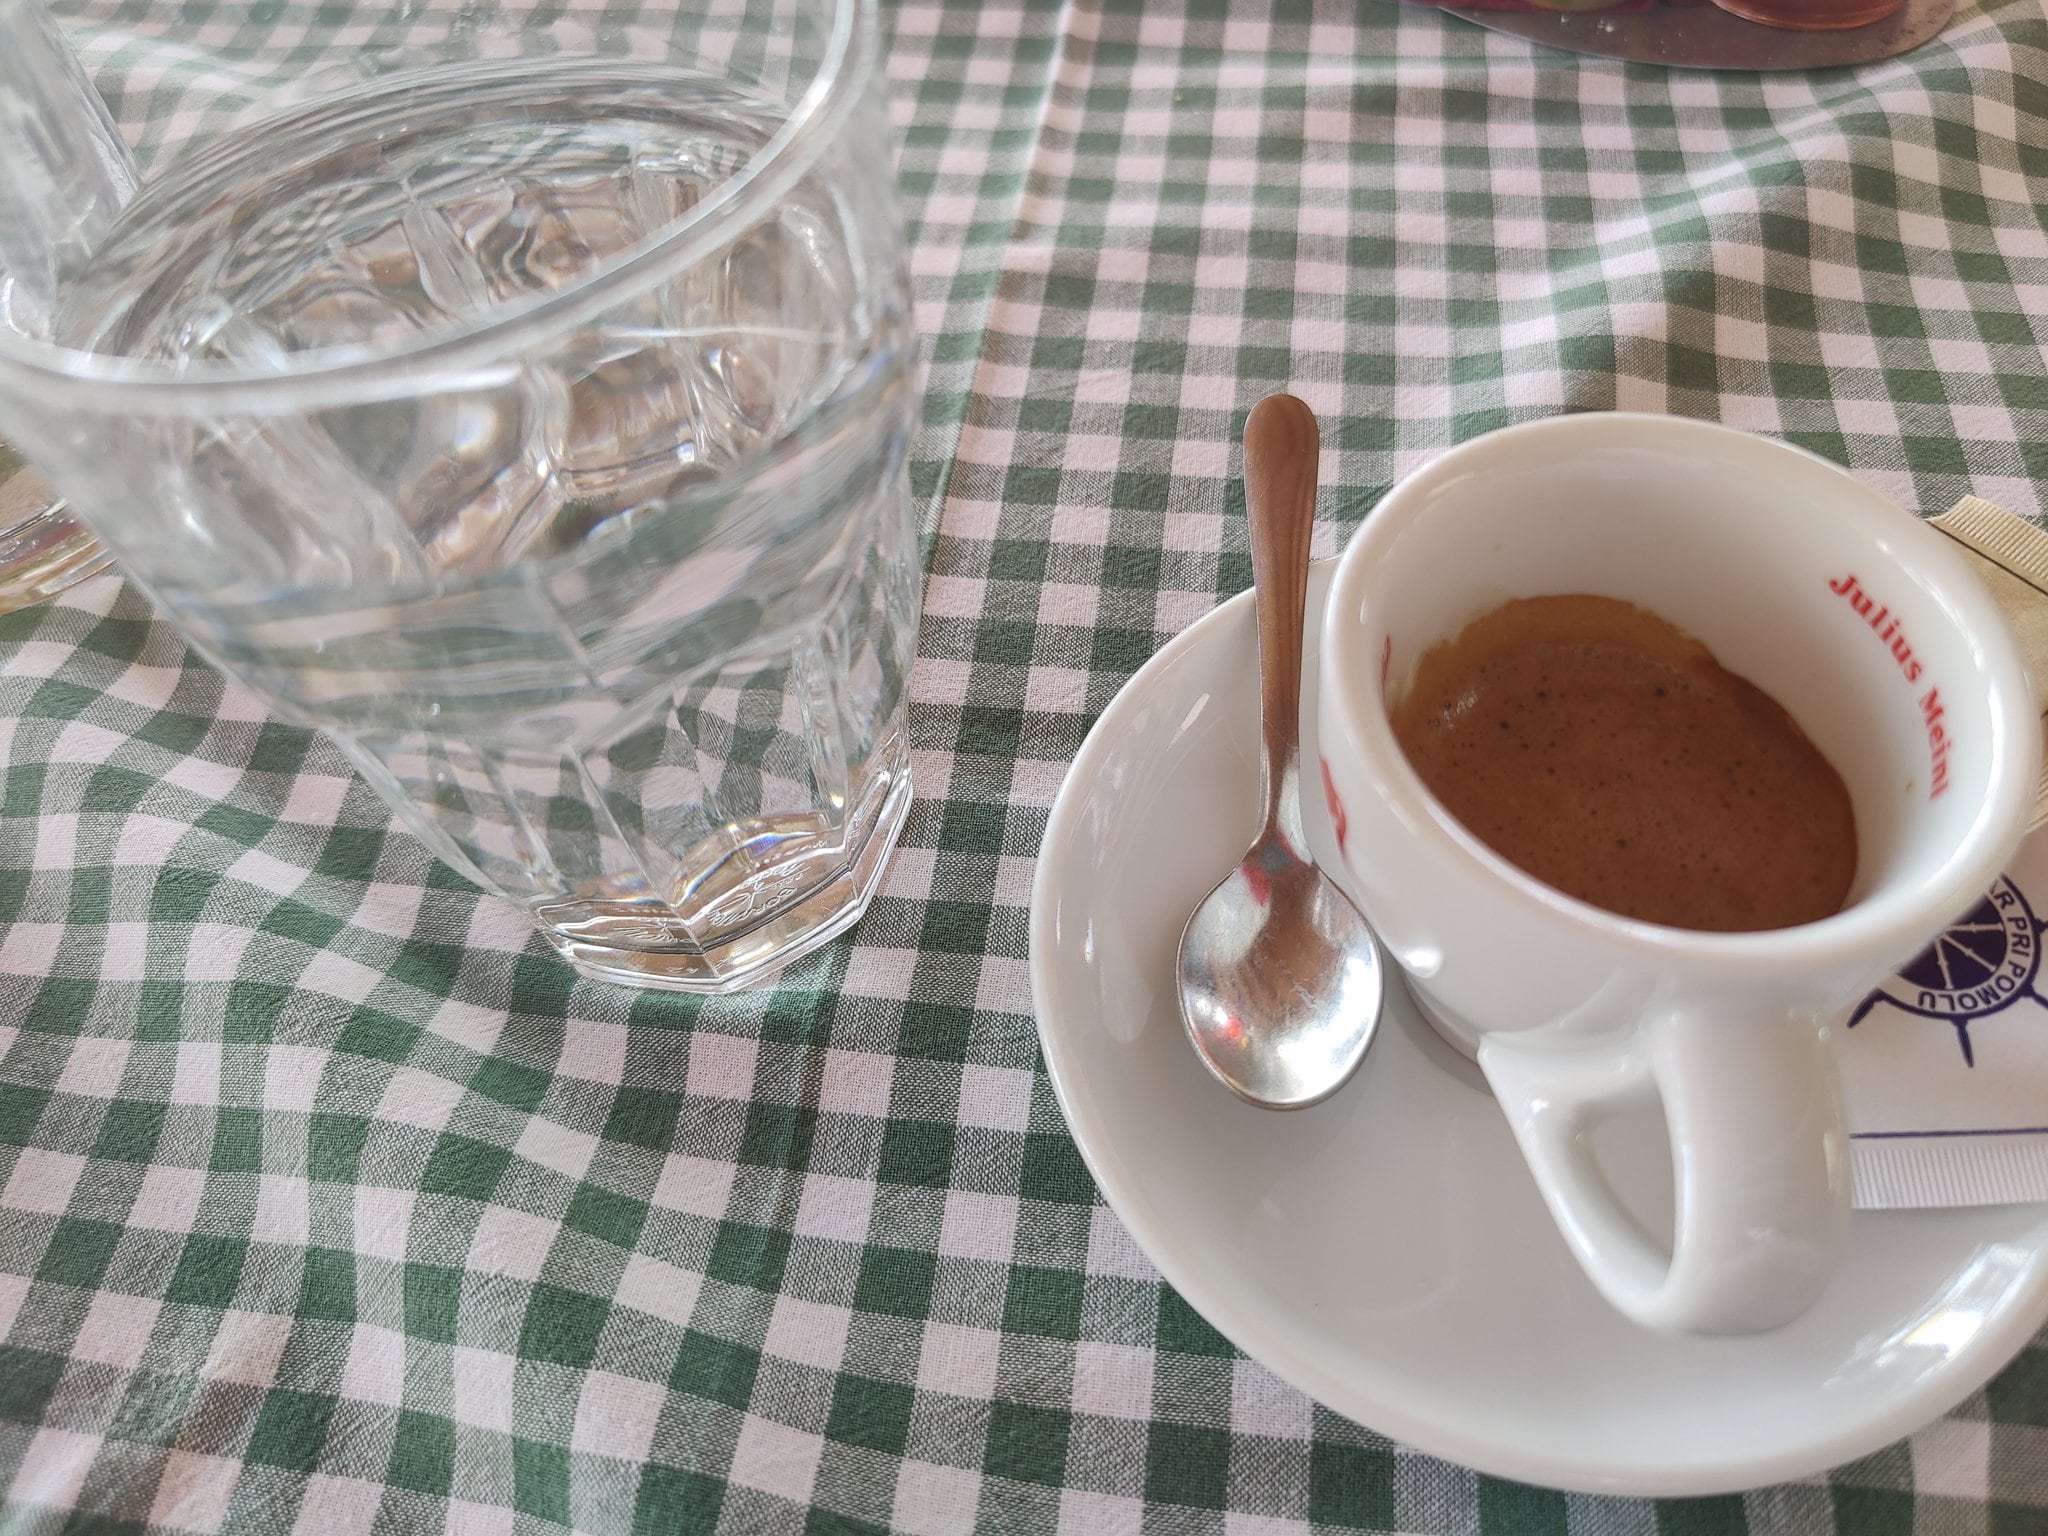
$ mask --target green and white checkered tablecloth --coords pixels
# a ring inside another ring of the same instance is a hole
[[[1250,576],[1232,449],[1249,403],[1287,386],[1318,408],[1332,452],[1317,549],[1331,553],[1394,478],[1459,438],[1554,411],[1622,406],[1706,416],[1790,437],[1925,511],[1972,491],[2032,515],[2048,468],[2048,19],[2039,0],[1990,0],[1917,57],[1851,72],[1767,78],[1671,74],[1549,54],[1389,0],[901,0],[883,16],[929,384],[915,467],[930,569],[912,708],[918,801],[881,895],[861,928],[755,995],[703,1003],[582,983],[500,906],[433,862],[322,740],[267,719],[110,578],[0,628],[0,1534],[231,1533],[1041,1532],[1818,1533],[2004,1536],[2048,1529],[2048,1339],[1941,1424],[1830,1476],[1734,1498],[1659,1504],[1562,1496],[1475,1476],[1322,1411],[1235,1352],[1160,1281],[1090,1185],[1039,1064],[1024,962],[1028,880],[1049,804],[1092,719],[1147,655]],[[74,0],[62,13],[131,138],[147,149],[249,60],[301,61],[400,31],[417,6],[333,0]]]

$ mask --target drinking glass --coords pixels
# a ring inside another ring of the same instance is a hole
[[[42,0],[0,0],[0,214],[0,328],[44,335],[61,283],[133,194],[137,171],[124,141]],[[5,441],[0,439],[0,613],[45,599],[106,567],[109,558],[97,540],[71,516],[61,495]]]
[[[1713,0],[1720,8],[1746,20],[1782,29],[1815,32],[1850,30],[1879,22],[1899,11],[1907,0]]]
[[[110,560],[101,544],[71,516],[65,503],[34,468],[26,463],[5,441],[0,441],[0,614],[37,603],[106,568]]]
[[[904,700],[920,591],[906,476],[914,348],[874,21],[865,0],[684,0],[680,8],[398,11],[403,29],[311,73],[287,56],[209,72],[212,132],[162,160],[62,286],[43,339],[0,333],[0,421],[188,641],[283,717],[322,729],[441,858],[528,912],[556,951],[594,978],[704,992],[737,989],[845,929],[865,909],[909,806]]]

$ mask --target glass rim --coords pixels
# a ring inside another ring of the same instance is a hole
[[[439,390],[501,386],[523,366],[506,356],[526,333],[576,325],[658,279],[661,273],[698,262],[757,221],[759,210],[786,194],[820,156],[876,65],[864,24],[873,0],[832,0],[831,26],[815,75],[758,153],[681,218],[608,259],[569,286],[492,307],[459,324],[372,354],[348,347],[320,348],[298,355],[306,361],[284,371],[239,363],[186,366],[69,348],[0,329],[0,394],[32,394],[105,413],[177,415],[232,411],[271,415],[408,394],[407,380]]]

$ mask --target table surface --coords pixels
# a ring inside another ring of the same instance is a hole
[[[882,14],[928,383],[914,470],[929,576],[911,706],[917,805],[865,923],[758,994],[707,1003],[582,983],[529,936],[521,917],[435,864],[322,739],[264,717],[110,577],[0,626],[0,1481],[4,1532],[744,1532],[1191,1531],[1998,1533],[2048,1530],[2048,1348],[2030,1348],[1988,1388],[1909,1441],[1813,1480],[1722,1499],[1649,1504],[1527,1489],[1424,1457],[1318,1408],[1233,1350],[1160,1280],[1091,1187],[1039,1061],[1026,973],[1026,899],[1047,808],[1092,719],[1150,653],[1250,578],[1233,444],[1252,401],[1289,387],[1324,419],[1321,553],[1331,553],[1395,478],[1461,438],[1562,410],[1629,408],[1710,417],[1798,441],[1923,512],[1974,492],[2033,516],[2047,459],[2048,24],[2038,0],[1992,0],[1919,55],[1854,72],[1715,78],[1555,55],[1387,0],[899,2]],[[129,137],[148,153],[231,64],[377,40],[404,12],[293,0],[74,0],[61,12]]]

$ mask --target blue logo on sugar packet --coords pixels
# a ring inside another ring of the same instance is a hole
[[[2035,988],[2047,922],[2037,919],[2023,895],[2009,879],[2001,877],[1978,905],[1938,936],[1928,949],[1868,996],[1847,1022],[1852,1029],[1881,1001],[1908,1012],[1953,1025],[1966,1065],[1975,1066],[1969,1026],[2024,999],[2048,1003]]]

